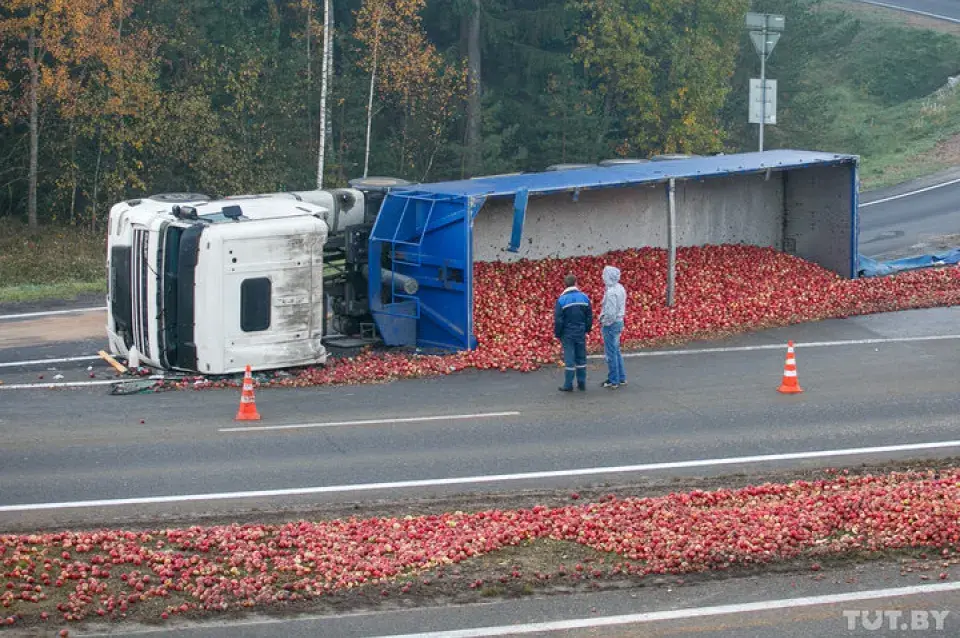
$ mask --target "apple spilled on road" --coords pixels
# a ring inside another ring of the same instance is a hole
[[[625,349],[675,344],[698,339],[712,339],[749,331],[811,321],[881,312],[960,304],[960,268],[948,267],[907,272],[885,277],[846,280],[819,266],[771,248],[737,245],[680,248],[677,257],[676,304],[666,307],[666,251],[648,248],[612,252],[600,256],[505,263],[475,263],[475,323],[479,346],[475,351],[440,356],[368,350],[354,357],[330,360],[327,365],[257,377],[260,385],[305,386],[375,382],[454,373],[467,368],[530,371],[560,362],[560,347],[552,333],[552,306],[563,287],[563,275],[573,272],[598,306],[603,293],[602,268],[609,263],[618,267],[629,298],[623,340]],[[157,382],[153,389],[237,387],[239,380],[191,377]],[[594,353],[603,350],[598,327],[589,336],[588,349]]]
[[[146,530],[110,529],[0,536],[0,620],[9,625],[53,624],[95,618],[113,621],[207,614],[251,608],[283,609],[352,591],[375,598],[417,594],[458,580],[472,561],[509,550],[541,552],[549,543],[577,561],[547,557],[531,570],[522,555],[501,572],[487,570],[462,585],[473,591],[533,585],[559,579],[598,584],[612,578],[640,579],[653,574],[691,574],[801,558],[814,571],[830,556],[921,547],[931,553],[932,578],[947,578],[960,560],[960,469],[760,485],[737,490],[697,491],[650,498],[608,496],[588,503],[438,514],[291,522],[275,525],[257,523]],[[679,250],[676,307],[665,307],[665,251],[650,249],[621,251],[597,257],[476,265],[475,317],[480,348],[443,357],[371,352],[269,381],[292,386],[365,382],[449,373],[468,368],[530,371],[557,362],[560,347],[552,337],[552,305],[568,272],[577,274],[585,291],[599,303],[603,265],[618,265],[629,296],[625,346],[662,345],[826,318],[960,303],[960,271],[955,267],[909,272],[890,277],[848,281],[810,263],[770,249],[744,246],[707,246]],[[175,387],[213,387],[235,384],[232,380],[179,381]],[[593,352],[600,348],[596,331],[588,341]]]

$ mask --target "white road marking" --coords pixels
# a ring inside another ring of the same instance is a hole
[[[926,585],[918,585],[884,589],[752,602],[704,607],[687,608],[631,614],[557,621],[408,634],[393,634],[378,638],[479,638],[571,630],[622,625],[760,612],[801,607],[818,606],[909,596],[926,595],[960,590],[960,582],[951,582]]]
[[[0,506],[0,512],[11,512],[111,506],[150,504],[306,495],[378,490],[389,490],[551,478],[641,472],[658,470],[745,464],[792,460],[799,460],[960,447],[960,440],[830,450],[819,450],[804,452],[641,464],[626,466],[599,467],[493,475],[485,475],[386,482],[278,489],[268,490],[107,499],[51,503],[17,504]]]
[[[850,346],[954,340],[960,340],[960,334],[925,336],[880,338],[813,342],[794,342],[795,349],[805,348]],[[688,349],[680,350],[661,350],[630,352],[623,352],[623,358],[669,356],[745,352],[769,350],[786,350],[786,344],[763,344],[759,345]],[[101,385],[115,381],[83,381],[77,382],[53,384],[47,383],[36,383],[0,385],[0,390],[48,389],[52,387],[82,387],[88,385]],[[93,356],[88,358],[82,357],[59,360],[54,359],[1,363],[0,367],[15,367],[23,365],[72,360],[94,360],[100,357]],[[323,427],[323,424],[303,424],[305,425],[250,428],[244,429],[288,429],[294,427]],[[588,359],[604,359],[604,354],[588,355]]]
[[[873,205],[887,202],[930,191],[955,184],[960,183],[960,178],[958,178],[916,190],[876,200],[859,204],[859,208],[869,207]],[[960,20],[954,20],[947,18],[943,18],[956,22],[960,23]],[[879,3],[870,3],[873,4],[881,4]]]
[[[348,426],[422,422],[456,420],[463,420],[513,416],[517,416],[522,413],[515,411],[495,412],[459,415],[410,417],[383,419],[360,420],[350,421],[285,425],[224,428],[219,429],[220,432],[232,432],[265,431],[295,429],[337,427]]]
[[[805,348],[850,346],[954,340],[960,340],[960,334],[923,336],[878,338],[812,342],[794,342],[795,349]],[[745,352],[769,350],[785,350],[786,344],[760,344],[760,345],[670,350],[662,350],[627,352],[622,353],[624,358],[686,355]],[[100,385],[108,382],[100,381],[83,381],[70,383],[50,384],[31,383],[27,384],[0,385],[0,389],[43,389],[51,387],[81,387],[85,385]],[[0,363],[0,368],[77,361],[98,360],[98,355],[57,359],[34,360]],[[235,431],[265,429],[286,429],[312,427],[330,427],[341,424],[299,424],[295,425],[226,429],[220,431]],[[587,355],[589,359],[604,359],[604,354]],[[363,423],[346,422],[342,425],[351,425]]]
[[[90,386],[95,386],[120,383],[122,380],[92,380],[90,381],[68,382],[40,383],[14,384],[6,385],[0,385],[0,391],[7,390],[51,389],[61,388],[72,388]]]
[[[960,23],[960,19],[953,18],[937,14],[924,11],[881,2],[874,0],[858,0],[859,2],[896,10],[920,15],[954,23]]]
[[[28,360],[8,362],[0,362],[0,368],[25,367],[40,365],[65,363],[97,360],[101,358],[96,355],[87,355],[83,356],[46,359]]]
[[[100,311],[106,311],[108,307],[89,307],[83,308],[65,310],[36,312],[15,314],[0,315],[0,320],[11,320],[60,315],[84,313]]]
[[[946,335],[903,337],[877,338],[813,342],[794,342],[794,349],[807,348],[867,345],[953,340],[960,340],[960,334]],[[763,344],[759,345],[673,350],[660,350],[629,352],[623,352],[623,358],[640,357],[669,356],[699,354],[745,352],[767,350],[786,350],[787,344]],[[601,359],[606,358],[601,354],[587,356],[592,359]]]

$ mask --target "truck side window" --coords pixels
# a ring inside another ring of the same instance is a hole
[[[255,332],[267,330],[270,326],[271,316],[271,297],[272,287],[270,278],[253,278],[244,280],[241,285],[241,329],[245,332]]]

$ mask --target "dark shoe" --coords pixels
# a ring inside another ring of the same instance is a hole
[[[627,381],[625,380],[622,381],[618,384],[622,386],[623,386],[627,385]]]
[[[620,385],[609,382],[611,381],[606,381],[601,384],[601,387],[611,389],[617,389]]]
[[[569,388],[563,387],[562,386],[558,388],[559,391],[564,392],[572,392],[573,390],[573,388]]]
[[[586,391],[586,386],[584,385],[578,385],[578,390],[582,392],[585,391]]]

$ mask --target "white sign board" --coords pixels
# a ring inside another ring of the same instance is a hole
[[[776,95],[777,87],[777,80],[766,79],[766,101],[765,114],[762,106],[764,97],[760,79],[751,79],[750,84],[749,107],[749,123],[758,125],[763,117],[763,124],[776,124],[776,113],[777,99]]]
[[[747,13],[745,25],[751,29],[763,29],[775,31],[785,31],[785,16],[777,14]]]

